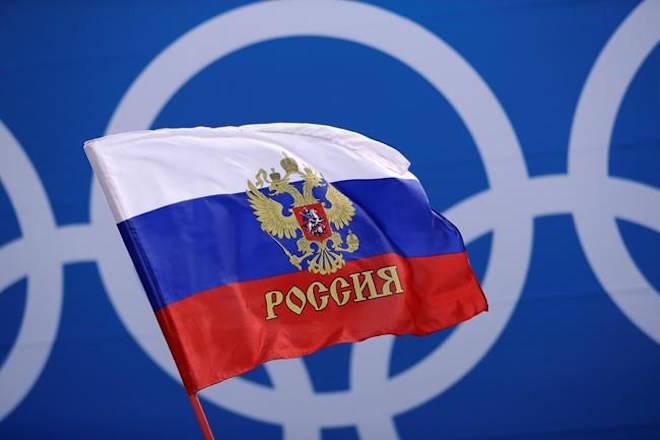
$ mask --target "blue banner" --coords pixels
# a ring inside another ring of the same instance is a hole
[[[122,131],[166,127],[219,126],[274,122],[308,122],[343,127],[395,146],[410,160],[434,207],[461,230],[473,266],[489,299],[490,311],[458,327],[427,337],[387,337],[332,347],[305,358],[273,362],[208,389],[199,395],[218,438],[309,439],[545,438],[660,438],[660,49],[660,2],[580,1],[334,2],[278,2],[103,2],[69,3],[3,2],[0,11],[0,438],[197,438],[200,432],[167,347],[82,149],[84,140]]]

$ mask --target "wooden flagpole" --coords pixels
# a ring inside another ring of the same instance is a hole
[[[214,436],[211,430],[207,419],[196,392],[192,394],[189,394],[189,398],[201,429],[203,433],[205,440],[214,440]]]

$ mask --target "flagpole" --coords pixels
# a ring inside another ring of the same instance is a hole
[[[202,406],[198,398],[197,393],[192,393],[194,394],[189,394],[189,398],[201,429],[203,433],[205,440],[214,440],[214,436],[211,430],[207,419]]]

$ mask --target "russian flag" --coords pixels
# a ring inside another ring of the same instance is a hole
[[[84,148],[104,191],[123,238],[189,394],[250,369],[268,360],[301,356],[335,343],[354,342],[382,334],[423,335],[457,324],[487,309],[487,301],[470,267],[461,235],[455,226],[432,209],[420,182],[408,171],[409,163],[397,150],[356,133],[327,126],[304,124],[270,124],[219,128],[165,129],[113,135],[87,142]]]

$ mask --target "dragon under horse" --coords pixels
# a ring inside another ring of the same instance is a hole
[[[285,172],[284,177],[272,167],[269,175],[264,169],[259,169],[255,176],[255,183],[248,179],[248,199],[262,230],[271,236],[287,255],[291,264],[301,270],[304,261],[307,265],[307,270],[313,273],[327,274],[335,272],[345,265],[343,253],[352,253],[359,248],[359,239],[349,228],[345,236],[345,243],[340,231],[348,226],[355,214],[355,209],[350,199],[343,194],[312,169],[306,165],[301,172],[296,161],[284,153],[284,157],[279,163]],[[273,197],[286,193],[291,196],[292,202],[285,215],[284,206]],[[280,240],[284,238],[295,239],[298,253],[291,253]],[[327,186],[325,197],[326,201],[321,201],[314,196],[314,188]],[[303,178],[302,193],[289,181],[293,176]],[[267,194],[259,189],[267,186]]]

